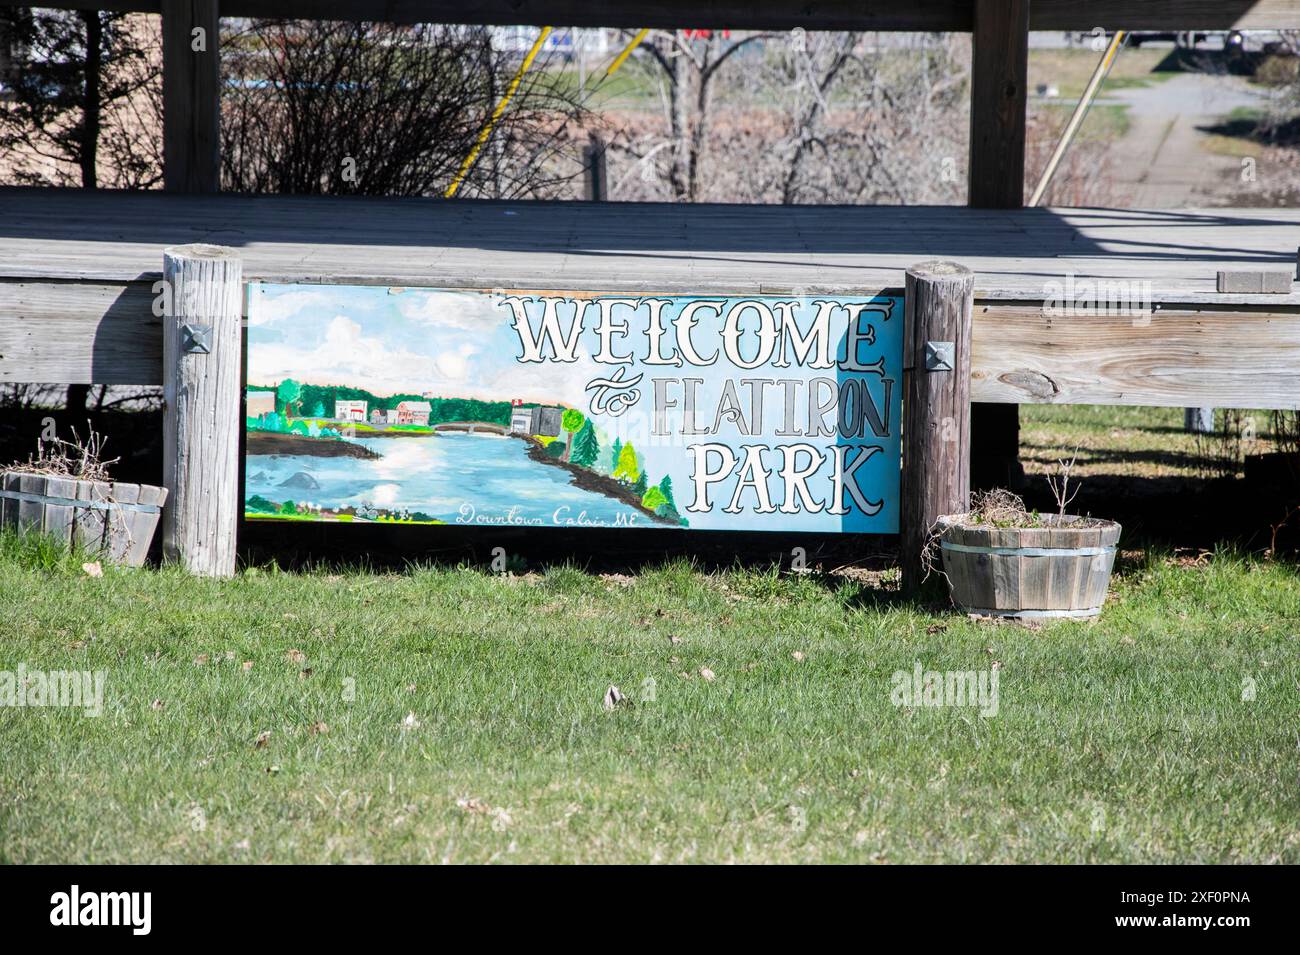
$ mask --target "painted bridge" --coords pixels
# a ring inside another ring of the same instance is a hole
[[[468,433],[485,432],[503,435],[508,434],[508,429],[500,424],[478,421],[457,421],[440,423],[433,426],[433,431],[463,431]]]

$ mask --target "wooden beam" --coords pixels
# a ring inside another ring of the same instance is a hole
[[[1052,316],[1038,303],[1012,305],[985,303],[975,309],[971,400],[989,402],[1291,409],[1300,408],[1300,314],[1271,311],[1264,306],[1226,310],[1162,308],[1137,314]]]
[[[1300,3],[1295,0],[1033,0],[1029,28],[1042,31],[1059,30],[1086,31],[1098,26],[1108,29],[1171,31],[1213,29],[1288,29],[1300,26]]]
[[[986,299],[976,304],[973,323],[971,399],[976,402],[1193,406],[1275,409],[1300,407],[1300,306],[1234,306],[1223,308],[1165,305],[1150,313],[1056,316],[1045,313],[1041,302],[1006,303]],[[153,315],[154,292],[149,281],[122,284],[0,280],[0,383],[103,384],[159,385],[163,382],[161,320]]]
[[[239,445],[244,423],[241,412],[240,387],[242,366],[241,333],[243,290],[240,259],[234,250],[218,246],[199,244],[167,248],[163,254],[164,280],[170,292],[163,322],[164,418],[164,483],[170,494],[163,518],[163,551],[165,559],[180,561],[189,572],[208,576],[232,576],[235,570],[236,532],[239,515]]]
[[[162,0],[164,184],[169,192],[216,193],[220,184],[220,118],[219,31],[218,0]]]
[[[969,398],[974,275],[968,268],[951,262],[927,262],[906,270],[905,306],[902,495],[900,520],[903,585],[905,592],[916,594],[924,577],[923,553],[933,525],[940,516],[965,512],[969,502],[970,403]]]
[[[1031,0],[975,0],[972,38],[970,136],[968,171],[968,205],[975,208],[1017,209],[1023,206],[1029,16]],[[970,461],[972,486],[980,489],[1018,486],[1024,478],[1019,458],[1019,419],[1016,405],[979,405],[972,410],[972,432]]]
[[[435,22],[498,25],[532,24],[588,27],[782,29],[945,32],[967,32],[972,29],[974,0],[876,0],[832,0],[753,3],[749,0],[636,0],[614,4],[594,4],[580,0],[381,0],[227,0],[222,5],[223,16],[387,21],[398,23]],[[1087,31],[1094,28],[1161,31],[1300,28],[1300,0],[1034,0],[1029,29],[1048,31]],[[164,0],[55,0],[44,5],[65,9],[93,9],[160,13]],[[31,6],[30,0],[0,0],[0,7]]]
[[[972,38],[970,135],[968,174],[968,206],[980,208],[1020,208],[1023,204],[1029,0],[976,0],[974,30]]]
[[[153,295],[150,283],[110,284],[56,282],[0,281],[0,383],[103,384],[162,385],[162,324],[152,311]]]

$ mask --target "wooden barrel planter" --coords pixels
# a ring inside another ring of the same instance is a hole
[[[940,550],[953,602],[970,614],[1028,619],[1096,617],[1106,598],[1121,526],[1116,522],[1067,516],[1058,524],[1055,516],[1044,519],[1050,526],[1030,528],[1001,528],[963,523],[965,515],[941,517],[938,523]]]
[[[131,566],[141,566],[148,553],[167,495],[167,488],[146,485],[78,480],[74,478],[12,471],[0,472],[0,527],[47,534],[69,546],[76,545],[89,553],[114,562]]]

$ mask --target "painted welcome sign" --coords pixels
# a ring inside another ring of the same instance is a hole
[[[246,516],[259,519],[409,522],[483,526],[898,532],[903,317],[901,299],[885,297],[611,295],[573,292],[500,292],[386,287],[252,284],[248,304]]]

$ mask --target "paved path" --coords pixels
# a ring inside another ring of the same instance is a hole
[[[1122,89],[1104,94],[1104,102],[1129,104],[1130,128],[1126,135],[1112,146],[1110,171],[1114,180],[1116,201],[1133,208],[1174,208],[1205,205],[1212,196],[1240,191],[1242,165],[1240,159],[1212,154],[1202,147],[1208,135],[1197,128],[1212,126],[1237,107],[1261,105],[1262,97],[1240,76],[1182,73],[1146,87]]]

